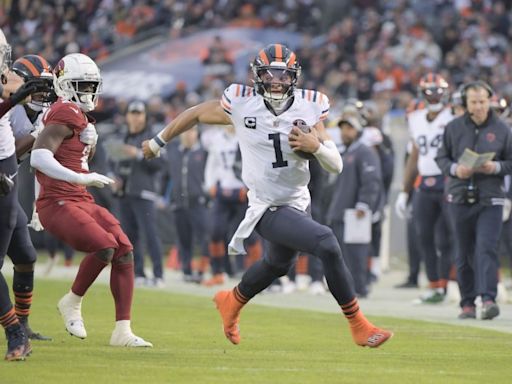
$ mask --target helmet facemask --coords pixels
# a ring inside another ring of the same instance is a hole
[[[59,83],[61,90],[67,94],[70,101],[75,103],[85,112],[89,112],[95,109],[101,89],[102,82],[101,79],[96,81],[80,80],[64,80]]]
[[[421,94],[427,105],[427,109],[431,112],[437,112],[441,111],[444,107],[446,103],[447,99],[447,93],[445,88],[439,87],[429,87],[421,89]]]
[[[272,63],[275,64],[283,64],[281,65],[274,65],[253,67],[254,79],[255,85],[257,90],[272,107],[277,111],[283,108],[287,100],[292,96],[297,80],[298,71],[296,69],[288,68],[285,63]]]
[[[429,73],[420,79],[418,90],[421,99],[425,101],[427,110],[430,112],[440,112],[447,104],[449,95],[448,92],[449,85],[443,77],[435,73]]]

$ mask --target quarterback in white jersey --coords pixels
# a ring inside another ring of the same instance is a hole
[[[429,281],[429,290],[419,298],[419,302],[433,304],[442,302],[446,294],[447,283],[450,272],[453,248],[451,244],[449,221],[446,202],[444,196],[444,177],[435,160],[438,150],[441,145],[445,126],[455,117],[447,104],[448,83],[439,74],[429,73],[420,79],[419,92],[427,108],[412,111],[408,116],[409,132],[413,147],[406,164],[403,188],[398,197],[395,206],[396,212],[399,217],[405,217],[407,203],[418,173],[421,179],[414,193],[412,201],[413,222],[419,242],[419,249],[425,263],[427,277]]]
[[[295,53],[282,44],[271,44],[259,52],[252,64],[254,87],[234,83],[225,90],[221,100],[205,102],[182,113],[154,138],[143,143],[143,150],[146,157],[150,158],[158,155],[161,148],[175,136],[189,129],[198,123],[234,125],[238,136],[242,160],[242,178],[248,188],[249,207],[229,246],[236,251],[243,251],[243,240],[255,229],[268,243],[267,254],[246,271],[241,281],[233,290],[221,291],[215,295],[214,300],[222,318],[225,336],[234,344],[241,342],[238,325],[240,310],[254,296],[265,289],[277,278],[286,274],[295,261],[298,251],[313,254],[321,259],[329,288],[349,322],[354,342],[362,346],[377,347],[390,338],[393,333],[375,327],[364,317],[355,296],[353,279],[342,257],[340,247],[331,229],[314,221],[306,211],[310,201],[307,185],[309,180],[309,162],[303,158],[314,156],[323,168],[330,172],[340,173],[342,169],[341,157],[334,143],[327,134],[323,122],[329,112],[329,102],[326,96],[314,90],[303,90],[295,88],[301,70]]]
[[[255,199],[269,206],[291,205],[304,212],[310,203],[310,198],[307,186],[310,178],[309,169],[309,162],[295,153],[288,138],[291,129],[300,121],[309,126],[317,125],[317,129],[321,130],[325,140],[331,140],[324,132],[323,121],[327,116],[329,109],[329,102],[327,97],[318,91],[299,89],[294,90],[293,97],[294,101],[288,109],[277,115],[270,111],[263,97],[257,94],[254,88],[239,84],[232,84],[225,90],[221,100],[221,106],[230,117],[234,125],[239,139],[242,156],[242,177],[249,189],[249,199],[250,203]]]

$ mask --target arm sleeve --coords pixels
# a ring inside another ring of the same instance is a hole
[[[326,170],[331,173],[341,173],[343,169],[343,164],[341,156],[335,144],[332,140],[328,140],[323,143],[321,143],[317,151],[313,153],[316,158],[322,167]]]
[[[61,165],[54,157],[53,153],[49,149],[40,149],[32,150],[30,165],[34,168],[54,179],[60,180],[72,183],[78,183],[81,175]]]

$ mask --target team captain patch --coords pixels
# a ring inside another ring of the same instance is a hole
[[[245,117],[244,120],[245,127],[251,129],[255,129],[256,127],[256,117]]]

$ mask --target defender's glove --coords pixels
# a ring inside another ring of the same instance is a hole
[[[87,186],[92,186],[102,188],[106,185],[112,184],[116,181],[106,176],[94,172],[92,173],[79,173],[79,179],[75,183]]]

